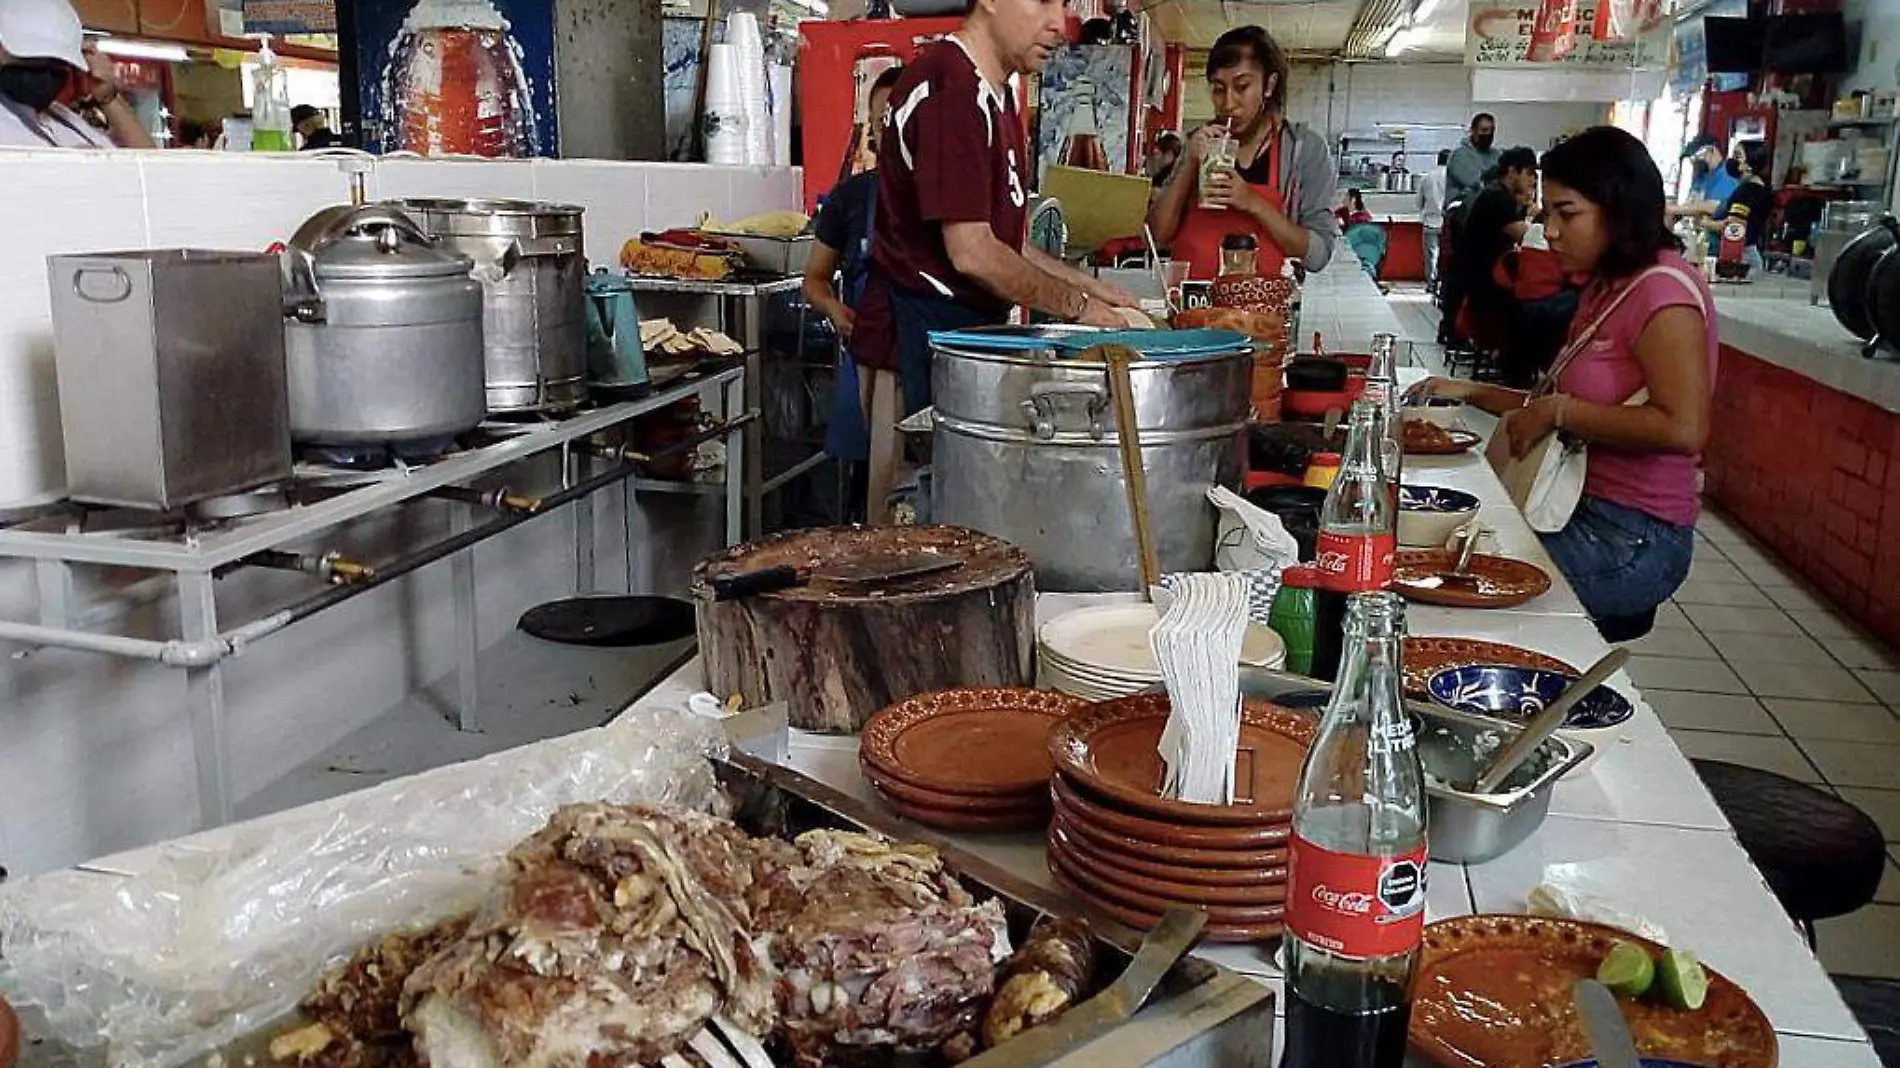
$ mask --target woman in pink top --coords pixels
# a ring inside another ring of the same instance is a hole
[[[1642,142],[1620,129],[1596,126],[1554,147],[1543,158],[1545,238],[1567,272],[1589,276],[1554,387],[1532,394],[1464,381],[1430,378],[1420,391],[1461,398],[1503,417],[1497,432],[1508,435],[1514,455],[1522,455],[1553,428],[1589,444],[1584,496],[1565,528],[1542,539],[1607,640],[1628,641],[1650,630],[1656,609],[1687,577],[1698,510],[1698,463],[1708,432],[1718,336],[1708,286],[1680,255],[1680,245],[1665,225],[1663,184],[1657,168]]]

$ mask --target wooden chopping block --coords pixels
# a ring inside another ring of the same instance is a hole
[[[844,526],[788,532],[723,551],[698,563],[692,575],[699,645],[710,691],[723,700],[737,694],[744,709],[784,700],[792,727],[828,733],[856,733],[878,709],[916,694],[957,687],[1013,687],[1030,685],[1033,679],[1034,579],[1027,554],[1006,540],[954,526],[872,527]],[[953,554],[960,567],[877,585],[828,580],[826,570],[870,557],[890,558],[923,553]],[[713,579],[787,565],[812,576],[805,584],[727,601],[714,601]]]

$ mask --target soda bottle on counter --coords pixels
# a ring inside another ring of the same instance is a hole
[[[1399,338],[1394,334],[1383,332],[1373,334],[1371,354],[1363,396],[1377,406],[1378,426],[1380,431],[1382,471],[1395,494],[1401,480],[1403,459],[1401,398],[1396,375]]]
[[[1353,593],[1385,589],[1391,580],[1396,543],[1396,488],[1384,474],[1376,406],[1363,397],[1352,404],[1345,455],[1321,508],[1314,566],[1320,573],[1320,585],[1315,597],[1316,619],[1313,676],[1329,680],[1335,678],[1340,666],[1346,596]]]
[[[1427,849],[1423,776],[1411,725],[1402,703],[1403,601],[1389,591],[1351,594],[1346,613],[1346,658],[1316,737],[1304,761],[1294,803],[1286,916],[1286,1042],[1281,1068],[1398,1068],[1405,1060],[1411,982],[1420,951],[1424,921]]]

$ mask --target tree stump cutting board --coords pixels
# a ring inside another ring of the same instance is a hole
[[[735,547],[703,560],[693,571],[699,647],[711,692],[724,698],[737,693],[744,708],[785,700],[793,727],[829,733],[856,733],[877,710],[915,694],[956,687],[1012,687],[1029,685],[1033,677],[1034,579],[1027,555],[1009,542],[959,526],[831,527],[790,532]],[[860,565],[867,560],[913,560],[928,554],[948,554],[962,563],[956,568],[882,584],[829,579],[825,569]],[[713,601],[712,579],[786,565],[810,577],[803,585],[724,602]]]

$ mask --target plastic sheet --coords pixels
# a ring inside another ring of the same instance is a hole
[[[707,755],[724,753],[719,724],[681,708],[627,713],[608,726],[412,776],[343,797],[212,831],[118,858],[111,873],[85,869],[54,873],[0,889],[0,991],[18,1004],[40,1005],[57,1040],[74,1047],[106,1046],[108,1063],[136,1068],[166,1068],[209,1053],[289,1012],[329,964],[380,933],[434,922],[472,907],[492,883],[506,850],[537,829],[562,804],[596,800],[712,808],[718,795]]]

